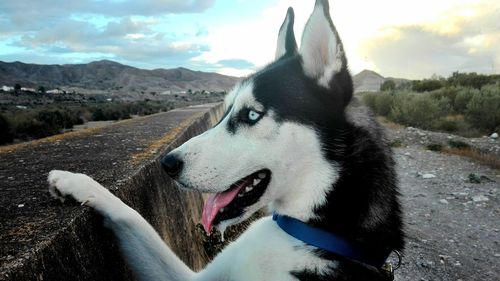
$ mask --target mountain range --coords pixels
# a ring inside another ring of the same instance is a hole
[[[56,88],[70,92],[76,92],[86,94],[105,94],[128,99],[135,99],[143,95],[168,94],[189,91],[225,91],[230,90],[240,78],[208,72],[196,71],[185,68],[144,70],[107,60],[103,60],[82,64],[45,65],[16,62],[9,63],[0,61],[0,85],[14,86],[14,84],[19,84],[23,87],[37,88],[42,86],[46,89],[52,89]],[[368,70],[364,70],[353,76],[354,92],[378,91],[383,82],[389,79],[394,80],[397,85],[409,81],[404,79],[392,78],[385,78],[376,72]]]
[[[369,70],[364,70],[359,73],[353,76],[353,84],[355,93],[362,92],[370,92],[379,91],[380,87],[385,81],[389,80],[393,80],[397,86],[401,85],[401,84],[409,82],[411,80],[399,78],[385,77],[373,71]]]
[[[58,88],[70,92],[76,92],[87,94],[131,95],[150,94],[173,93],[184,92],[189,90],[196,91],[229,91],[240,78],[207,72],[195,71],[184,68],[144,70],[107,60],[103,60],[83,64],[45,65],[16,62],[9,63],[0,61],[0,85],[13,86],[17,83],[24,87],[38,88],[42,86],[46,89]]]

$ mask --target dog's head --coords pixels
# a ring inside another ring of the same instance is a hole
[[[338,163],[326,155],[338,148],[334,145],[340,137],[345,123],[344,110],[352,95],[352,84],[342,44],[330,17],[327,0],[318,0],[304,30],[300,50],[297,49],[293,30],[294,16],[291,7],[279,32],[275,61],[263,69],[239,83],[225,99],[226,113],[219,123],[211,129],[187,142],[167,155],[162,161],[165,170],[183,187],[213,194],[208,198],[203,211],[203,223],[206,230],[210,231],[212,225],[224,226],[242,221],[264,206],[270,206],[274,211],[305,220],[314,217],[313,209],[325,202],[325,195],[332,187],[338,176]]]

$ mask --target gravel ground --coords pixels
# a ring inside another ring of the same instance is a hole
[[[449,146],[449,142],[456,141],[465,143],[479,151],[495,155],[500,158],[500,140],[491,138],[487,136],[485,136],[478,138],[469,138],[438,132],[427,131],[411,127],[406,128],[391,124],[394,128],[388,130],[388,136],[392,141],[399,140],[404,145],[412,145],[423,146],[433,144],[439,144],[445,146]]]
[[[473,162],[466,158],[425,150],[422,146],[437,137],[443,139],[455,139],[459,137],[413,129],[391,129],[387,132],[391,140],[400,139],[407,146],[394,149],[405,211],[407,238],[407,245],[402,267],[396,272],[396,280],[500,280],[500,214],[499,193],[500,171],[491,169]],[[481,149],[488,149],[487,144],[498,147],[498,141],[482,138],[480,140],[466,139],[468,143],[481,143]],[[482,177],[481,183],[471,183],[468,176],[473,173]]]

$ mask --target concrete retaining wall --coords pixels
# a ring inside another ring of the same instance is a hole
[[[202,248],[200,231],[196,226],[200,219],[202,202],[201,194],[178,190],[162,171],[158,159],[168,151],[212,126],[222,115],[222,108],[219,104],[181,109],[151,117],[116,125],[86,134],[73,136],[62,140],[50,140],[29,146],[0,150],[0,195],[11,200],[2,200],[0,206],[2,213],[0,217],[2,234],[0,234],[0,280],[134,280],[119,252],[112,233],[102,226],[102,219],[88,208],[67,204],[62,205],[48,197],[44,180],[48,171],[54,168],[85,172],[97,179],[145,217],[154,227],[174,251],[192,268],[200,269],[207,261]],[[45,157],[46,161],[33,159],[37,163],[39,174],[25,173],[26,177],[18,180],[22,172],[31,169],[29,164],[24,168],[15,166],[18,160],[29,161],[30,157],[36,158],[45,152],[68,156],[56,161],[57,156]],[[123,144],[124,138],[120,135],[148,129],[149,125],[154,133],[149,139],[142,134],[112,155],[107,155],[115,143]],[[30,189],[29,196],[36,198],[20,207],[22,198],[15,191]],[[85,148],[86,143],[98,142],[95,149]],[[90,161],[85,160],[88,151]],[[108,169],[97,168],[103,165]],[[60,163],[67,160],[68,164]],[[61,141],[64,145],[61,150]]]

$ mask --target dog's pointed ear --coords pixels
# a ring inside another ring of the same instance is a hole
[[[293,28],[294,22],[294,13],[293,8],[289,7],[284,21],[281,26],[278,37],[275,58],[277,60],[283,56],[287,55],[285,56],[296,54],[298,50]]]
[[[319,84],[328,88],[331,80],[335,74],[343,68],[347,67],[347,62],[344,53],[343,46],[336,30],[330,17],[328,0],[316,0],[314,9],[306,25],[302,36],[300,52],[303,60],[303,69],[308,76],[318,81]]]

